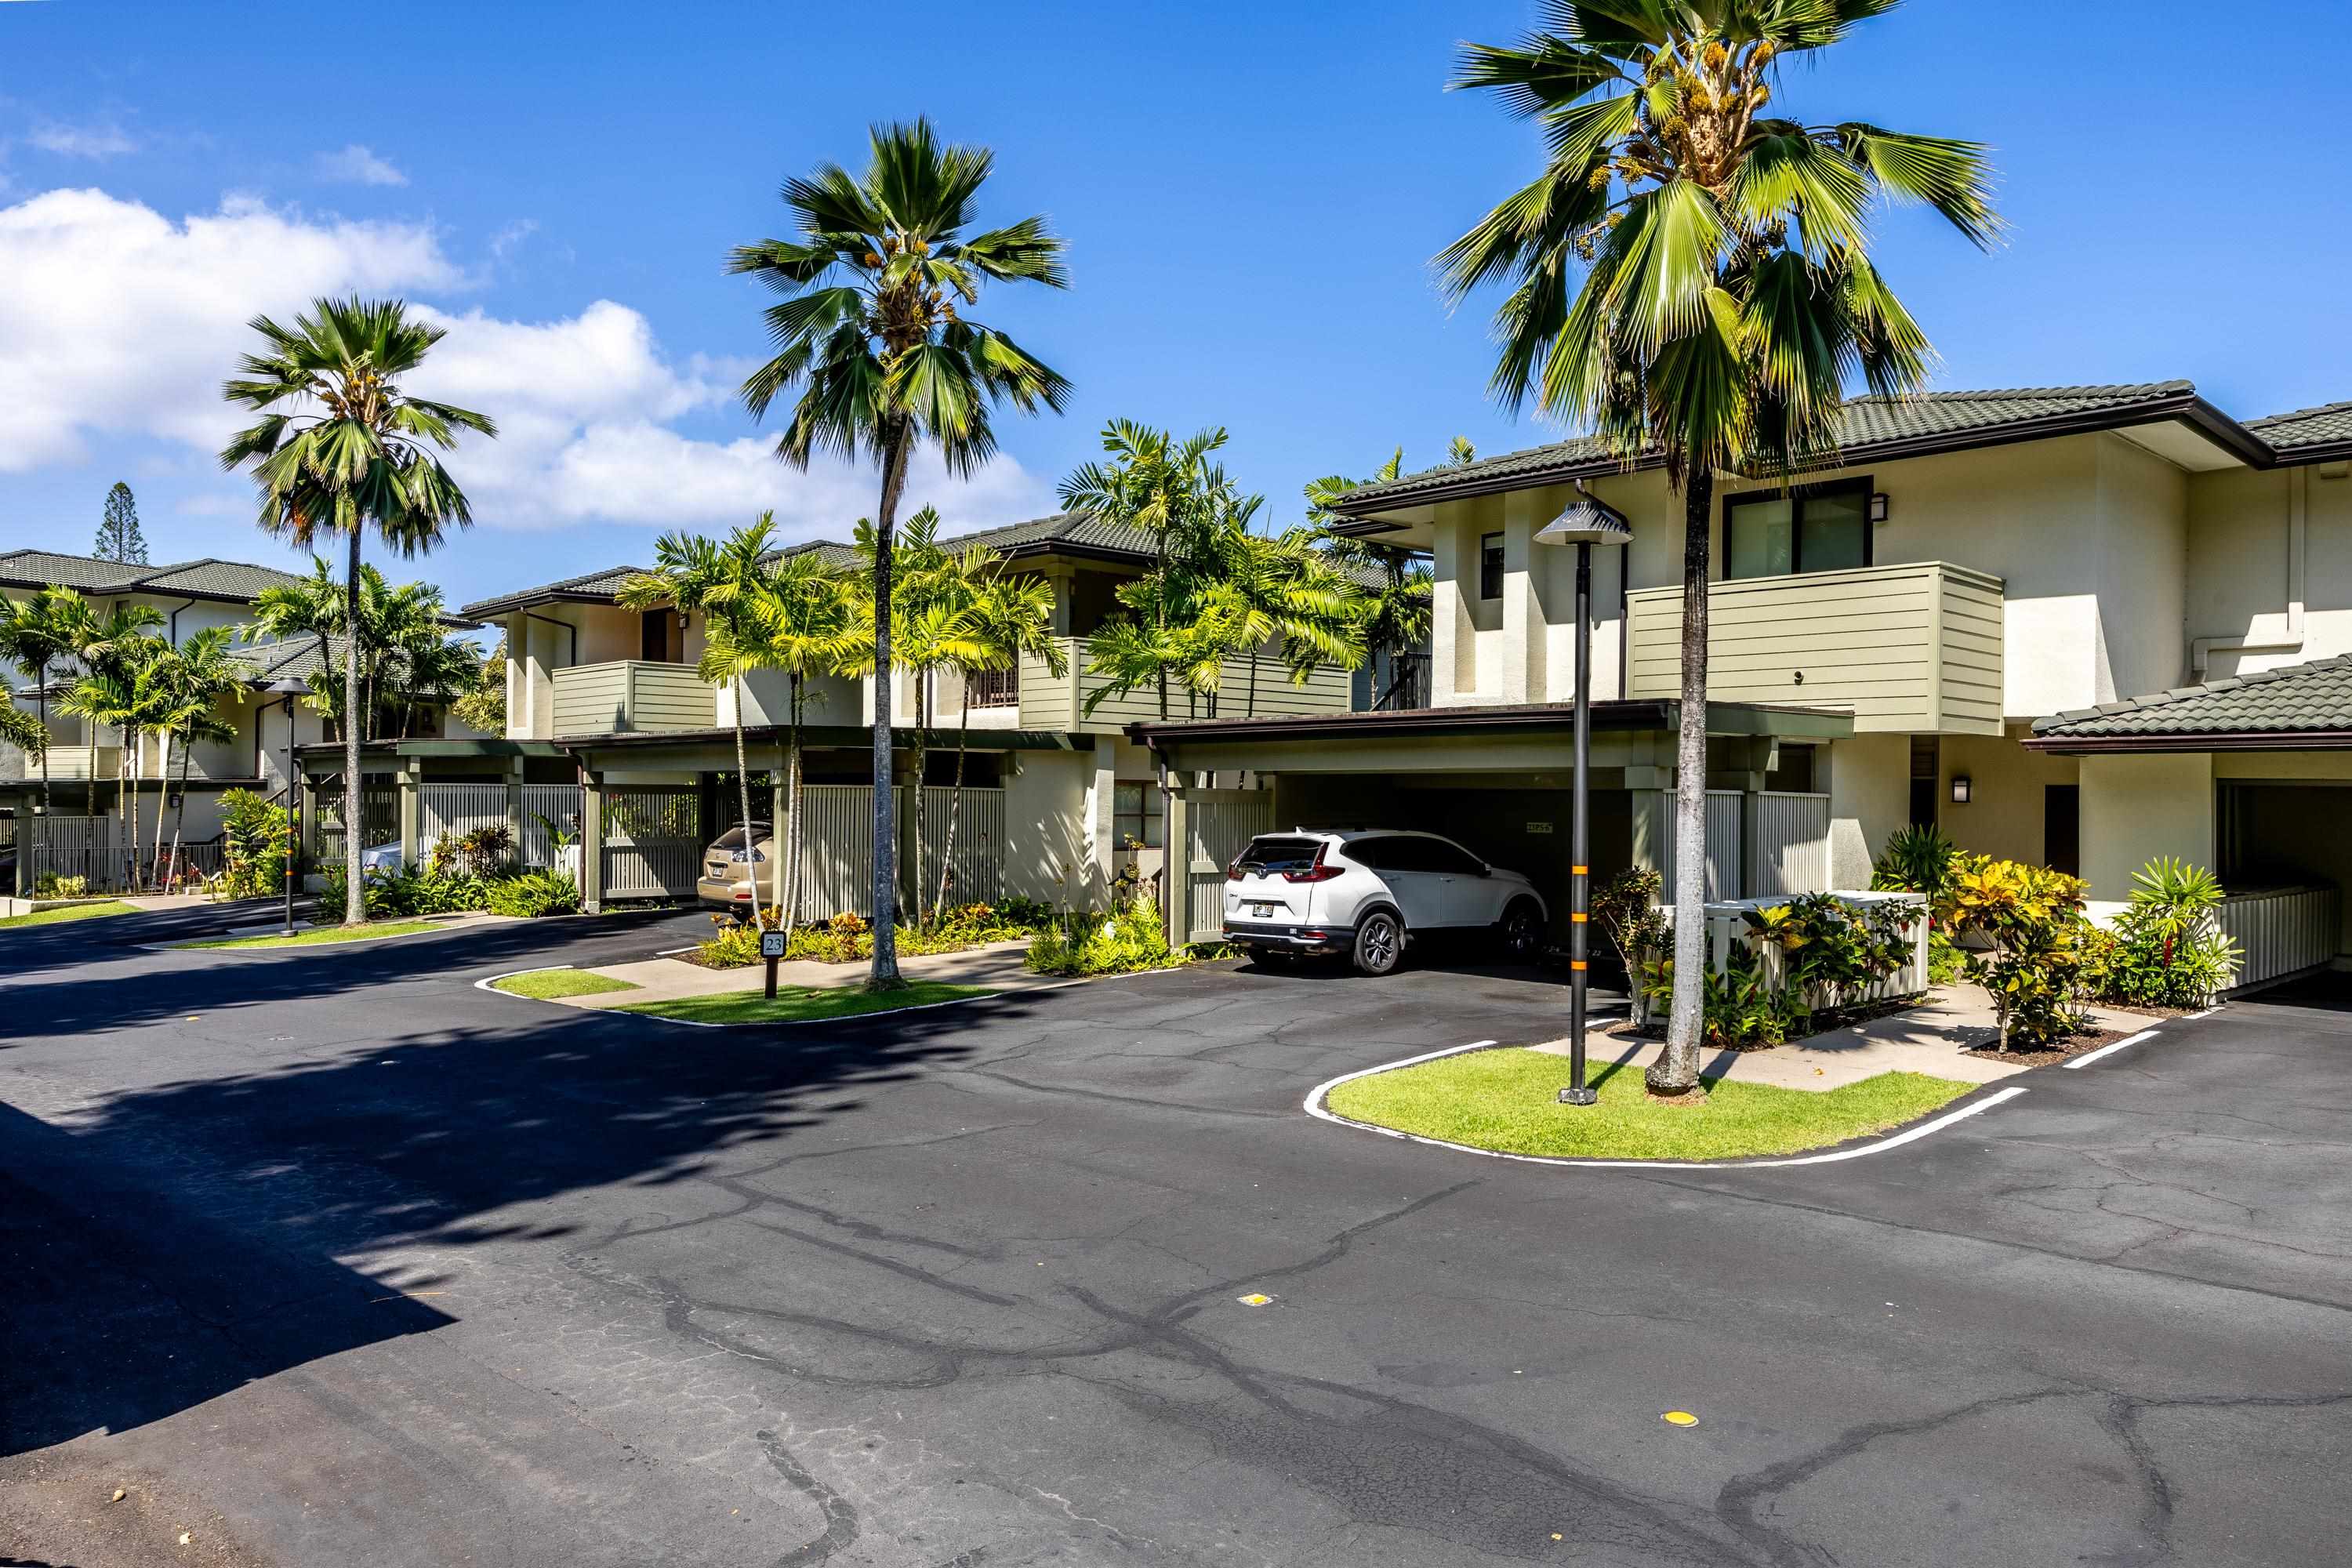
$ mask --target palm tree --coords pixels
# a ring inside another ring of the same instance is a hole
[[[169,863],[163,857],[163,816],[170,791],[159,798],[150,879],[161,889],[176,872],[183,830],[193,746],[197,741],[227,742],[235,739],[236,730],[215,712],[221,700],[234,693],[242,702],[249,668],[230,651],[236,634],[230,627],[211,627],[197,632],[159,658],[155,670],[160,703],[153,721],[165,744],[159,775],[168,779],[172,742],[180,742],[180,788]]]
[[[1234,652],[1249,659],[1245,714],[1255,717],[1259,647],[1276,639],[1295,684],[1302,684],[1314,669],[1328,667],[1352,669],[1360,665],[1367,652],[1363,626],[1355,605],[1357,586],[1316,548],[1318,536],[1313,529],[1293,528],[1275,536],[1254,532],[1248,526],[1263,498],[1251,497],[1224,519],[1222,574],[1249,609]]]
[[[962,574],[976,586],[971,604],[971,637],[976,654],[960,667],[962,687],[954,782],[935,911],[945,908],[950,893],[964,784],[972,677],[978,673],[1016,668],[1024,656],[1040,658],[1057,680],[1066,673],[1068,661],[1052,630],[1055,599],[1050,584],[1039,577],[1006,574],[1001,558],[967,551]]]
[[[341,533],[348,542],[343,624],[353,627],[360,620],[363,536],[372,530],[384,545],[410,557],[438,546],[446,528],[471,523],[469,502],[436,454],[455,447],[460,429],[495,437],[496,425],[483,414],[404,394],[399,384],[446,334],[445,329],[409,319],[402,302],[320,300],[289,329],[262,315],[249,324],[264,341],[264,352],[240,356],[239,376],[224,384],[225,398],[262,416],[231,439],[219,457],[226,471],[250,461],[262,497],[257,522],[264,531],[306,551],[324,535]],[[362,649],[352,637],[344,651],[343,805],[347,926],[365,923],[362,849]]]
[[[15,707],[13,695],[0,686],[0,742],[16,747],[31,756],[45,762],[48,740],[46,723],[40,719]]]
[[[1391,481],[1402,475],[1403,448],[1400,446],[1377,473],[1365,480],[1328,475],[1304,487],[1309,521],[1322,531],[1318,547],[1338,569],[1349,574],[1359,589],[1353,605],[1368,656],[1377,670],[1384,656],[1389,671],[1386,688],[1371,689],[1372,706],[1381,710],[1397,698],[1410,679],[1412,667],[1406,661],[1430,636],[1434,579],[1424,558],[1417,553],[1331,531],[1346,518],[1334,508],[1339,496],[1362,485]],[[1457,453],[1471,450],[1466,438],[1455,437],[1453,445]]]
[[[51,667],[71,659],[90,640],[95,620],[85,600],[72,588],[54,585],[38,590],[21,605],[0,595],[0,659],[20,668],[34,679],[37,721],[45,738],[41,745],[23,747],[40,763],[42,781],[42,812],[46,816],[52,807],[47,741],[48,677]]]
[[[1667,1047],[1646,1075],[1653,1092],[1679,1096],[1696,1090],[1706,955],[1704,855],[1708,526],[1717,470],[1780,476],[1831,458],[1843,386],[1855,373],[1876,394],[1897,396],[1923,385],[1930,350],[1923,334],[1870,261],[1867,216],[1878,198],[1925,203],[1980,247],[1998,239],[1986,150],[1978,143],[1892,132],[1863,121],[1812,125],[1769,113],[1780,61],[1833,45],[1896,0],[1549,0],[1551,27],[1508,47],[1468,46],[1454,86],[1498,90],[1515,112],[1541,121],[1550,151],[1544,171],[1441,253],[1436,262],[1451,300],[1496,281],[1510,287],[1495,317],[1501,349],[1490,390],[1513,409],[1533,394],[1547,416],[1590,428],[1627,460],[1654,454],[1685,500],[1684,637],[1677,764],[1675,970]]]
[[[776,354],[745,382],[740,395],[756,418],[781,395],[798,388],[798,397],[777,448],[780,458],[803,468],[819,450],[870,458],[880,468],[880,496],[875,514],[874,943],[869,988],[899,988],[895,944],[896,871],[893,848],[890,581],[898,510],[910,460],[920,445],[935,444],[951,475],[967,476],[995,452],[992,410],[1006,402],[1024,412],[1062,408],[1068,384],[1003,333],[961,316],[988,279],[1066,286],[1061,241],[1035,216],[968,237],[976,196],[992,170],[993,155],[982,148],[941,144],[927,120],[874,128],[867,170],[858,176],[830,162],[782,188],[801,237],[762,240],[734,250],[729,270],[756,275],[786,297],[765,312]]]
[[[730,634],[727,646],[736,650],[757,646],[750,634],[750,603],[761,579],[773,529],[772,512],[763,512],[749,526],[735,528],[724,542],[682,533],[665,534],[656,542],[655,568],[625,580],[616,597],[622,607],[643,612],[674,608],[684,628],[698,614],[704,619],[706,655],[698,672],[707,682],[730,685],[733,700],[733,724],[741,827],[747,864],[751,858],[752,816],[746,738],[744,675],[757,664],[709,655],[710,638],[722,630]]]
[[[124,827],[125,886],[135,884],[138,856],[137,786],[142,738],[164,706],[164,695],[157,679],[157,668],[169,647],[151,632],[164,622],[161,613],[145,605],[119,605],[92,625],[90,639],[74,651],[83,671],[61,700],[61,709],[89,724],[93,739],[91,757],[96,762],[96,738],[106,727],[119,731],[117,813]],[[94,764],[89,782],[90,800],[87,815],[94,819],[97,779]]]
[[[740,637],[754,641],[760,656],[757,667],[782,670],[788,678],[788,747],[783,760],[786,793],[784,821],[775,825],[776,863],[772,868],[772,900],[785,930],[799,923],[803,845],[802,736],[809,677],[845,673],[868,641],[857,636],[862,625],[849,579],[812,550],[782,555],[753,587],[740,622]],[[740,635],[736,624],[713,628],[708,646],[733,645]],[[727,658],[751,664],[730,647]]]
[[[255,616],[248,627],[257,638],[288,639],[307,635],[316,639],[320,669],[333,668],[331,637],[344,630],[346,620],[343,587],[335,582],[324,558],[313,555],[311,575],[296,583],[273,585],[263,590],[253,601]]]

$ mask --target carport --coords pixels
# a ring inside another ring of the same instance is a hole
[[[1223,868],[1254,834],[1279,827],[1414,827],[1450,836],[1491,863],[1528,874],[1549,905],[1557,935],[1566,932],[1573,720],[1571,704],[1547,703],[1134,724],[1129,734],[1163,761],[1171,785],[1169,843],[1187,848],[1186,875],[1171,888],[1172,926],[1188,941],[1214,939]],[[1783,747],[1821,746],[1853,733],[1853,718],[1843,711],[1758,704],[1708,703],[1708,887],[1710,899],[1827,889],[1829,795],[1784,772]],[[1615,700],[1592,703],[1592,874],[1600,881],[1633,864],[1672,874],[1672,807],[1680,704],[1673,700]],[[1244,790],[1207,787],[1209,781],[1240,773],[1260,786]]]

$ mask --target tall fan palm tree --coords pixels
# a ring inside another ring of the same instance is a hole
[[[1040,659],[1057,680],[1067,673],[1068,660],[1053,631],[1055,598],[1051,584],[1038,577],[1007,574],[1003,560],[975,550],[966,553],[963,576],[976,585],[971,605],[971,637],[977,654],[960,667],[962,685],[954,782],[935,910],[945,908],[950,895],[964,786],[972,676],[979,673],[1017,668],[1024,657]]]
[[[760,582],[774,529],[772,512],[762,512],[751,525],[735,528],[724,542],[684,533],[665,534],[656,542],[655,567],[626,579],[616,596],[621,606],[643,612],[668,608],[678,612],[682,629],[698,614],[704,621],[706,656],[698,672],[707,682],[728,685],[731,690],[739,801],[747,862],[751,853],[751,830],[753,823],[746,739],[744,675],[758,664],[709,656],[710,637],[722,629],[732,634],[728,646],[737,651],[756,647],[756,639],[749,635],[751,598]]]
[[[844,673],[870,642],[860,636],[863,627],[850,578],[813,551],[798,551],[780,557],[752,588],[740,630],[733,625],[713,628],[709,641],[715,647],[735,643],[740,636],[754,642],[760,655],[757,667],[782,670],[788,680],[787,746],[783,761],[786,793],[784,820],[775,825],[776,863],[771,868],[771,898],[787,931],[798,923],[802,895],[803,835],[802,735],[807,699],[806,683],[812,678]]]
[[[249,667],[231,652],[236,633],[231,627],[210,627],[198,631],[160,657],[154,668],[158,700],[152,724],[163,741],[163,759],[158,775],[169,779],[173,742],[179,743],[180,773],[170,861],[163,858],[163,813],[173,791],[158,795],[150,882],[161,889],[176,878],[194,744],[199,741],[223,742],[235,740],[236,731],[217,711],[221,700],[234,694],[242,702]]]
[[[47,815],[52,807],[47,735],[49,676],[51,668],[71,659],[92,640],[95,618],[87,603],[71,588],[53,584],[37,591],[21,605],[0,595],[0,659],[22,668],[35,681],[36,712],[45,740],[38,747],[22,747],[40,763],[42,781],[42,814]]]
[[[363,538],[370,531],[405,557],[431,551],[449,527],[471,525],[469,502],[437,455],[455,447],[461,430],[495,437],[496,425],[484,414],[405,394],[400,385],[446,334],[445,329],[410,319],[402,302],[319,300],[289,328],[263,315],[249,323],[264,348],[240,357],[237,376],[224,384],[225,398],[262,416],[234,437],[219,455],[225,471],[250,463],[260,494],[259,527],[305,551],[327,535],[342,534],[347,542],[343,624],[359,623]],[[346,647],[343,708],[346,926],[365,923],[362,852],[362,651],[355,637]]]
[[[1540,121],[1550,151],[1543,174],[1506,199],[1436,258],[1445,291],[1454,301],[1487,284],[1509,285],[1495,321],[1501,349],[1490,390],[1511,408],[1534,395],[1545,414],[1591,429],[1629,460],[1654,454],[1685,500],[1684,632],[1676,809],[1675,973],[1667,1048],[1647,1075],[1653,1092],[1679,1096],[1696,1089],[1706,959],[1704,851],[1708,526],[1717,471],[1784,476],[1834,453],[1839,403],[1851,378],[1891,396],[1923,385],[1930,353],[1926,338],[1869,259],[1869,216],[1880,199],[1924,203],[1981,247],[1999,237],[1985,148],[1973,142],[1896,133],[1866,122],[1808,123],[1772,112],[1780,63],[1834,45],[1897,0],[1543,0],[1546,28],[1508,47],[1469,46],[1454,86],[1497,90],[1515,112]]]
[[[1000,405],[1059,411],[1069,389],[1064,378],[999,331],[960,315],[989,280],[1066,286],[1062,243],[1037,216],[971,235],[975,200],[994,165],[987,149],[941,143],[927,120],[873,128],[868,165],[860,176],[829,162],[782,187],[800,237],[761,240],[733,251],[729,270],[756,275],[785,297],[765,313],[776,354],[745,382],[740,395],[756,418],[780,395],[798,391],[777,455],[802,468],[820,450],[874,460],[882,479],[876,514],[875,711],[873,731],[875,940],[868,986],[899,988],[895,942],[896,871],[891,801],[890,582],[898,505],[917,448],[935,446],[951,475],[969,475],[996,450],[991,414]]]

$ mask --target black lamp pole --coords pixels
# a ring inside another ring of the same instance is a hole
[[[1590,883],[1589,783],[1591,740],[1591,593],[1592,543],[1624,544],[1632,535],[1626,519],[1578,485],[1579,500],[1535,536],[1540,542],[1576,544],[1574,612],[1576,626],[1573,715],[1574,738],[1570,889],[1570,1083],[1557,1093],[1559,1104],[1591,1106],[1599,1097],[1586,1082],[1586,1046],[1589,969]]]

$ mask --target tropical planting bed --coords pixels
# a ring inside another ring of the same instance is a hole
[[[1601,1096],[1596,1106],[1580,1108],[1558,1104],[1556,1092],[1567,1080],[1568,1062],[1556,1054],[1513,1047],[1464,1052],[1346,1081],[1328,1091],[1324,1102],[1328,1110],[1349,1121],[1485,1150],[1555,1158],[1698,1161],[1792,1154],[1886,1131],[1932,1113],[1978,1086],[1910,1072],[1891,1072],[1828,1090],[1804,1090],[1729,1080],[1703,1079],[1709,1097],[1698,1105],[1663,1105],[1648,1098],[1639,1066],[1599,1065],[1588,1080]]]
[[[899,990],[875,994],[853,985],[813,988],[783,987],[772,1001],[757,991],[718,994],[621,1005],[612,1009],[698,1024],[722,1025],[792,1024],[873,1015],[992,996],[1000,994],[988,987],[915,981]]]

